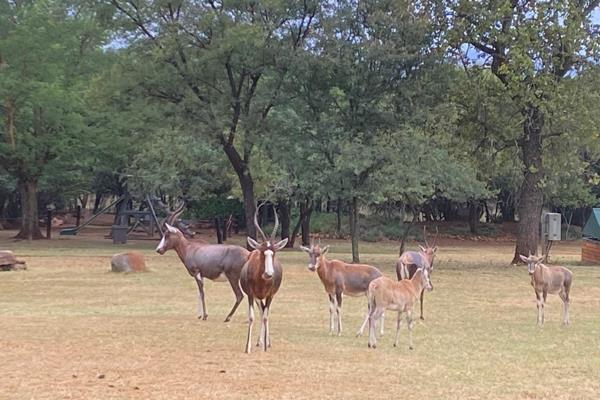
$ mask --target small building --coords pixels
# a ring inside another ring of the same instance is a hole
[[[582,254],[582,262],[593,264],[600,264],[600,208],[594,208],[590,216],[583,229]]]

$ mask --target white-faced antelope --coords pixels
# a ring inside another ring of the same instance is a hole
[[[309,247],[300,246],[300,249],[308,253],[309,257],[308,269],[311,271],[316,271],[320,279],[329,298],[330,322],[330,334],[334,334],[336,326],[338,337],[342,331],[341,313],[342,301],[343,295],[356,296],[366,295],[369,285],[372,280],[382,276],[382,274],[376,267],[364,264],[349,264],[343,261],[334,259],[329,261],[326,256],[329,246],[322,248],[318,245],[311,244]],[[368,319],[368,312],[364,321],[357,333],[358,336],[362,335]],[[381,333],[383,336],[383,320],[382,318],[381,329]]]
[[[427,268],[430,276],[433,270],[433,263],[438,248],[436,247],[438,233],[435,236],[433,245],[429,245],[427,239],[426,230],[424,226],[424,236],[425,246],[420,246],[419,244],[420,251],[406,251],[400,255],[396,265],[397,276],[398,280],[405,279],[409,279],[413,277],[418,268]],[[420,319],[424,320],[423,306],[424,290],[422,290],[420,294]]]
[[[548,267],[542,263],[544,256],[538,257],[534,255],[527,257],[520,255],[521,260],[528,264],[528,271],[531,277],[531,283],[535,292],[537,303],[537,324],[541,326],[544,324],[544,310],[547,294],[558,294],[563,302],[563,325],[569,325],[569,297],[572,281],[572,272],[567,268],[560,266]]]
[[[369,332],[368,347],[376,348],[375,322],[383,315],[384,310],[398,311],[394,348],[397,346],[402,314],[405,312],[409,335],[409,349],[413,348],[412,338],[413,320],[412,315],[414,304],[422,290],[431,291],[433,288],[431,284],[427,268],[418,268],[412,278],[396,281],[384,276],[376,279],[370,283],[367,296],[369,303]]]
[[[249,251],[239,246],[231,245],[217,245],[188,241],[180,230],[166,223],[166,230],[156,250],[161,255],[173,248],[190,275],[195,279],[199,289],[198,310],[198,318],[206,320],[208,315],[205,303],[204,288],[204,278],[217,281],[228,280],[236,297],[236,302],[224,321],[229,322],[243,298],[239,283],[241,271],[249,256]]]
[[[249,308],[248,313],[248,330],[246,346],[246,353],[251,353],[251,337],[254,318],[254,301],[258,305],[261,316],[261,328],[258,340],[257,346],[262,346],[265,352],[271,345],[269,331],[268,317],[271,303],[281,284],[282,278],[282,267],[276,256],[276,252],[284,247],[288,240],[287,238],[274,243],[275,236],[279,223],[277,214],[275,211],[275,226],[269,239],[258,225],[257,216],[260,206],[256,210],[254,221],[257,232],[262,236],[263,240],[261,244],[250,237],[247,238],[248,244],[254,249],[251,253],[241,272],[240,282],[243,290],[248,297]]]

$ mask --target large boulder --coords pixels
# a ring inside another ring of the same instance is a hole
[[[9,250],[0,250],[0,271],[23,270],[27,269],[24,261],[17,260],[13,252]]]
[[[142,253],[136,252],[127,252],[114,255],[111,260],[111,272],[123,272],[127,273],[138,272],[142,272],[147,271],[144,257]]]

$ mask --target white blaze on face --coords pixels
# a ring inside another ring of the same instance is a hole
[[[273,260],[273,256],[274,254],[272,250],[266,250],[265,252],[264,250],[265,260],[265,275],[271,278],[274,274]]]
[[[163,236],[156,249],[157,252],[161,251],[165,245],[165,236]]]

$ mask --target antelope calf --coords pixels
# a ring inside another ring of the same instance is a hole
[[[248,315],[248,330],[246,346],[246,353],[251,353],[251,337],[254,318],[254,301],[258,305],[261,316],[261,328],[257,346],[262,346],[265,352],[271,345],[270,340],[268,318],[270,306],[273,298],[279,289],[282,278],[282,267],[279,261],[275,256],[277,251],[283,248],[289,239],[284,239],[275,243],[274,241],[279,223],[276,211],[275,214],[275,225],[271,235],[268,239],[258,224],[257,216],[260,206],[256,210],[254,221],[257,231],[263,237],[263,242],[259,243],[250,237],[247,238],[248,243],[254,250],[250,255],[241,272],[240,282],[243,290],[248,297],[249,306]]]
[[[239,285],[240,273],[250,254],[247,250],[239,246],[231,245],[214,245],[197,242],[190,242],[180,230],[166,223],[166,230],[156,250],[161,255],[171,249],[175,251],[191,276],[196,280],[199,292],[198,305],[198,318],[206,320],[208,316],[205,302],[204,287],[204,278],[217,281],[228,280],[236,297],[236,302],[224,322],[229,321],[243,299],[243,295]]]
[[[330,334],[335,334],[335,326],[337,326],[337,335],[341,335],[342,330],[341,313],[342,301],[343,295],[356,296],[366,295],[369,285],[372,280],[382,276],[382,273],[375,267],[363,264],[349,264],[336,259],[328,260],[325,255],[329,249],[329,245],[322,248],[318,245],[313,245],[309,247],[300,246],[300,249],[308,253],[309,257],[308,269],[313,272],[316,271],[320,279],[329,298],[330,322]],[[368,319],[368,311],[367,315],[356,336],[362,335]],[[381,324],[381,333],[383,336],[383,318]]]
[[[396,265],[396,271],[398,280],[405,279],[409,279],[413,277],[418,268],[427,268],[430,275],[433,270],[433,264],[436,253],[438,249],[436,245],[437,241],[437,233],[433,245],[429,245],[427,238],[425,227],[424,228],[424,236],[425,246],[419,245],[420,251],[406,251],[400,255]],[[422,290],[420,294],[420,319],[424,320],[423,306],[424,290]]]
[[[385,310],[398,311],[394,348],[397,346],[402,314],[405,312],[409,335],[409,349],[413,348],[412,338],[413,320],[412,315],[414,304],[422,290],[431,291],[433,288],[430,281],[428,268],[418,268],[412,278],[398,281],[383,276],[372,281],[369,285],[367,296],[369,303],[369,332],[368,347],[372,348],[376,348],[375,322],[382,316]]]
[[[569,325],[569,297],[572,281],[572,272],[568,269],[561,266],[549,267],[541,263],[545,256],[538,257],[534,255],[527,257],[520,255],[521,260],[527,264],[529,274],[531,277],[531,284],[534,289],[536,297],[538,314],[537,315],[537,324],[542,327],[544,323],[544,310],[547,294],[558,294],[563,302],[563,325]]]

